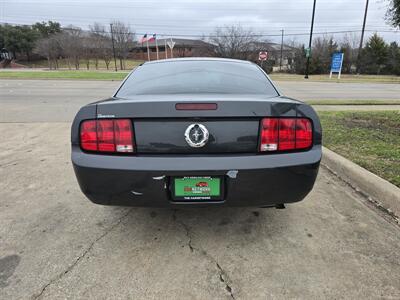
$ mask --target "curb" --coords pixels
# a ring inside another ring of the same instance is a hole
[[[323,148],[323,157],[321,163],[340,178],[342,180],[358,191],[362,192],[364,194],[378,206],[383,208],[390,214],[399,219],[400,215],[400,188],[399,188],[387,181],[356,164],[332,151],[324,147]]]

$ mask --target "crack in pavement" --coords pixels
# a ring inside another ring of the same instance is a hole
[[[226,291],[229,293],[231,298],[235,299],[232,286],[231,285],[231,281],[225,270],[223,269],[216,259],[203,248],[199,248],[194,246],[193,244],[192,237],[190,233],[190,227],[182,221],[177,219],[177,210],[175,209],[172,217],[175,222],[182,226],[185,231],[186,235],[188,239],[188,246],[190,250],[192,253],[196,251],[200,253],[200,254],[204,256],[215,265],[217,270],[218,270],[219,279],[225,286]]]
[[[102,239],[111,232],[119,225],[120,225],[125,218],[131,213],[133,209],[129,209],[123,216],[119,218],[117,222],[110,226],[105,232],[95,239],[83,253],[79,256],[77,258],[67,269],[52,279],[45,285],[44,285],[39,293],[33,295],[31,299],[40,299],[43,295],[47,288],[53,284],[54,283],[61,279],[68,273],[73,270],[76,265],[91,251],[96,243]]]
[[[194,248],[192,244],[192,239],[190,233],[190,228],[183,222],[178,220],[176,215],[177,211],[175,208],[173,215],[173,220],[179,224],[184,228],[186,235],[188,239],[188,245],[189,247],[191,252],[194,252],[194,250],[199,250]]]

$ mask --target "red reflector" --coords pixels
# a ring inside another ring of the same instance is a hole
[[[132,124],[129,119],[118,119],[114,120],[90,120],[82,122],[80,129],[81,144],[81,148],[88,151],[111,152],[133,152],[134,148],[133,141],[133,133]]]
[[[311,120],[304,118],[265,118],[261,120],[260,143],[260,152],[273,151],[284,151],[298,149],[306,149],[312,147],[312,139],[313,133]]]
[[[278,119],[272,119],[268,118],[270,119],[263,119],[262,122],[261,136],[260,151],[274,151],[278,150]]]
[[[81,124],[80,135],[81,145],[82,149],[92,151],[96,151],[97,149],[97,138],[96,121],[92,120],[94,121],[86,121]]]
[[[278,149],[281,150],[288,150],[295,149],[295,119],[280,119],[279,122],[279,145]]]
[[[296,149],[300,149],[309,148],[312,144],[312,130],[311,121],[303,118],[304,119],[297,119],[296,122]]]
[[[175,106],[176,110],[216,110],[218,107],[216,103],[177,103]]]

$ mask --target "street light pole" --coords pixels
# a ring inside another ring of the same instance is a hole
[[[283,43],[284,35],[284,31],[282,28],[281,33],[282,31],[281,41],[280,56],[280,71],[282,71],[282,67],[283,51]]]
[[[356,69],[357,74],[359,74],[361,59],[361,54],[363,43],[365,29],[366,23],[367,14],[368,10],[369,0],[366,0],[366,3],[364,16],[362,30],[360,42],[358,53],[357,62],[357,71]]]
[[[113,57],[114,59],[115,71],[117,72],[116,54],[115,53],[114,37],[113,30],[113,25],[111,22],[110,27],[112,42]]]
[[[316,4],[316,0],[314,0],[313,7],[312,17],[311,26],[309,42],[309,54],[308,54],[306,66],[305,79],[308,79],[309,77],[309,68],[311,52],[312,40],[313,31],[314,23],[315,12]]]

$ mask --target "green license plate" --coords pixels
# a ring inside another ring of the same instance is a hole
[[[203,177],[187,176],[189,177],[174,178],[174,195],[176,199],[187,200],[210,200],[217,199],[221,198],[221,178],[217,177]]]

